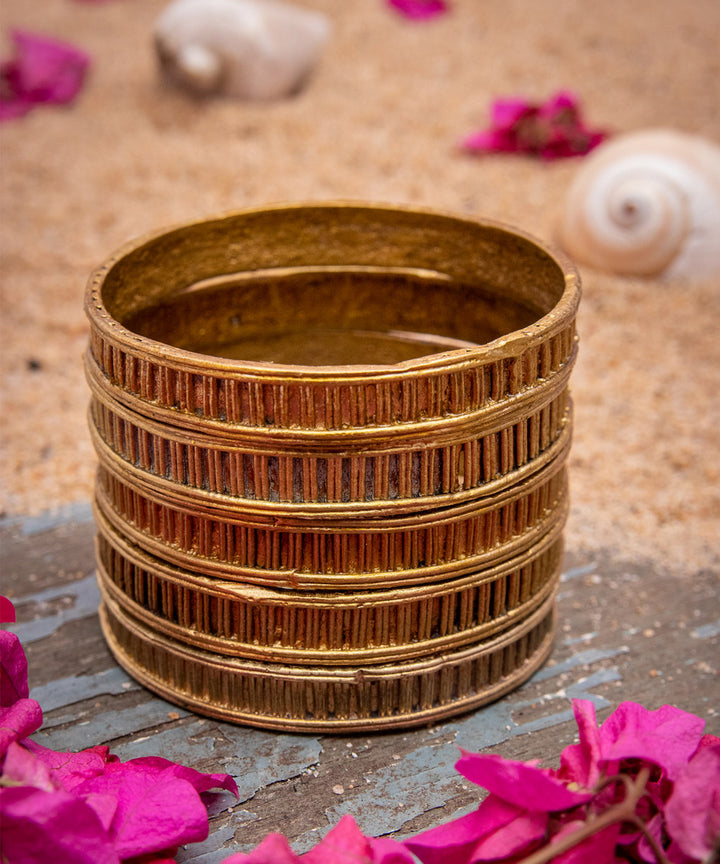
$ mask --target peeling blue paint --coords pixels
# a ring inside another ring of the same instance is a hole
[[[70,676],[50,682],[44,685],[32,688],[29,695],[41,704],[44,714],[100,695],[115,695],[132,690],[137,690],[141,689],[140,685],[126,674],[120,667],[114,667],[92,675]],[[58,725],[56,719],[52,725]]]
[[[567,638],[562,641],[562,644],[567,647],[584,642],[589,642],[596,638],[599,635],[597,631],[593,631],[582,634],[576,637]]]
[[[347,799],[330,808],[326,812],[330,824],[335,824],[346,813],[353,813],[363,831],[371,835],[376,836],[399,830],[405,823],[430,810],[444,806],[446,802],[460,791],[462,779],[453,769],[459,755],[458,748],[452,744],[429,743],[409,753],[402,759],[372,773],[369,784],[358,794],[349,794]]]
[[[113,752],[123,760],[157,754],[176,762],[195,765],[208,760],[213,760],[213,770],[231,774],[237,781],[240,803],[247,801],[263,788],[299,775],[319,761],[322,748],[318,739],[306,736],[273,733],[199,718],[193,722],[174,726],[146,736],[141,733],[135,739],[113,747]],[[188,716],[188,712],[182,712],[182,716]],[[166,713],[162,720],[168,720]]]
[[[588,564],[569,569],[561,574],[561,582],[566,582],[576,578],[594,573],[597,568],[597,562],[592,562]]]
[[[74,602],[72,607],[22,623],[4,625],[6,629],[17,634],[22,644],[26,645],[46,637],[58,630],[61,626],[69,621],[97,615],[100,602],[100,594],[95,574],[79,580],[33,594],[13,599],[15,607],[28,603],[43,603],[66,597],[74,598]]]
[[[573,655],[564,660],[554,664],[545,666],[535,673],[525,687],[533,683],[537,683],[583,665],[587,665],[607,659],[611,659],[622,654],[629,653],[629,649],[626,645],[611,649],[599,649],[591,648]]]
[[[114,745],[112,750],[122,761],[159,754],[172,761],[190,764],[195,764],[215,757],[215,741],[209,734],[209,722],[199,719],[194,722],[162,730],[154,733],[150,730],[140,730],[135,738],[122,744]],[[184,717],[189,716],[187,712],[181,712]],[[167,714],[163,720],[168,721]]]
[[[93,521],[92,504],[87,501],[82,501],[63,506],[53,510],[47,511],[36,516],[19,516],[3,519],[1,527],[19,525],[24,536],[31,536],[63,526],[69,523],[85,524]]]
[[[238,824],[235,819],[239,814],[235,813],[231,824],[226,825],[214,830],[204,842],[194,844],[179,850],[175,857],[177,864],[219,864],[230,855],[239,850],[235,847],[227,848],[226,844],[233,840]]]
[[[314,737],[276,733],[221,723],[215,725],[227,743],[228,755],[220,755],[220,769],[235,776],[240,792],[240,802],[246,801],[259,790],[270,785],[299,775],[308,768],[318,763],[322,750],[320,739]]]
[[[690,635],[694,638],[705,639],[720,635],[720,618],[716,621],[699,627],[694,629]]]
[[[181,717],[188,716],[188,712],[157,698],[143,704],[129,708],[105,712],[94,716],[88,721],[76,722],[65,727],[44,727],[32,737],[43,745],[59,751],[76,751],[98,744],[107,743],[124,736],[140,733],[144,730],[150,730],[155,726],[168,722],[170,713]]]
[[[176,864],[219,864],[232,854],[242,851],[249,851],[252,847],[238,844],[233,841],[236,831],[244,825],[254,821],[258,818],[256,814],[246,810],[235,810],[232,816],[232,821],[228,824],[211,831],[210,835],[204,842],[181,848],[175,856]]]

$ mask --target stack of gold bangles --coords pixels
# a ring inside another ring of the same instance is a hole
[[[521,233],[500,225],[415,209],[340,203],[277,206],[238,212],[176,228],[126,246],[92,276],[85,301],[92,331],[85,362],[91,391],[90,427],[99,462],[95,499],[98,577],[102,591],[101,621],[116,659],[145,686],[190,709],[230,721],[297,731],[353,731],[417,725],[462,712],[497,698],[527,679],[547,659],[554,633],[554,599],[562,561],[571,423],[568,380],[577,350],[575,321],[581,288],[572,265]]]

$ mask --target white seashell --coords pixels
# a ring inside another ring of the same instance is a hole
[[[568,253],[579,263],[623,275],[702,278],[720,271],[720,147],[701,137],[670,130],[656,129],[625,135],[602,144],[585,158],[569,189],[560,231],[560,241]]]
[[[299,90],[312,70],[329,35],[329,21],[323,14],[286,4],[277,0],[174,0],[164,10],[155,23],[155,47],[164,75],[197,94],[220,94],[250,100],[268,100],[287,96]]]

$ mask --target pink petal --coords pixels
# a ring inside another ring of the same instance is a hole
[[[134,769],[158,775],[162,772],[164,777],[173,777],[189,782],[198,793],[221,788],[238,796],[237,784],[230,775],[223,773],[207,774],[160,757],[142,757],[128,761],[125,765],[132,765]]]
[[[651,818],[643,820],[646,830],[653,839],[662,849],[663,845],[663,827],[664,821],[662,813],[656,813]],[[637,855],[640,859],[648,864],[656,864],[656,857],[650,844],[647,838],[644,834],[640,833],[636,845]]]
[[[539,114],[542,116],[552,117],[562,112],[578,113],[580,109],[579,101],[575,94],[568,91],[560,91],[538,107]]]
[[[14,741],[22,741],[42,726],[42,712],[38,703],[32,699],[21,698],[10,707],[0,709],[0,761],[1,763],[9,746]]]
[[[106,831],[110,832],[111,826],[117,810],[118,803],[117,798],[112,795],[92,793],[87,793],[81,797],[88,806],[92,808]]]
[[[519,761],[504,759],[496,754],[475,754],[463,751],[463,755],[456,765],[456,769],[468,779],[508,802],[524,810],[548,812],[567,809],[588,801],[592,796],[588,793],[572,791],[547,771]]]
[[[520,152],[520,148],[514,135],[502,130],[488,130],[486,131],[479,131],[471,134],[461,141],[461,147],[469,151],[480,152]]]
[[[621,860],[615,857],[615,851],[620,827],[616,825],[610,825],[609,827],[593,835],[579,844],[553,858],[553,864],[602,864],[622,864]],[[565,824],[553,835],[550,845],[550,849],[553,842],[573,833],[584,827],[586,822],[576,820]]]
[[[55,781],[69,792],[90,778],[101,775],[105,770],[108,759],[108,747],[99,745],[77,753],[53,751],[29,739],[24,744],[28,750],[32,752],[38,760],[46,765]]]
[[[572,704],[579,735],[579,743],[570,745],[564,749],[560,756],[561,764],[559,775],[562,779],[576,783],[585,789],[591,789],[597,782],[600,776],[599,762],[600,758],[600,739],[598,730],[594,705],[590,700],[583,700],[575,699]]]
[[[3,781],[9,781],[6,785],[18,785],[35,787],[52,793],[61,787],[54,781],[48,768],[27,749],[16,742],[11,742],[8,748],[3,766],[2,777]]]
[[[13,39],[18,50],[19,58],[16,74],[22,93],[29,95],[36,101],[44,101],[64,103],[73,99],[80,89],[89,60],[86,54],[72,46],[61,41],[31,33],[16,30],[13,34]]]
[[[464,816],[423,832],[404,841],[404,845],[420,859],[423,864],[466,864],[470,859],[470,854],[482,839],[512,822],[524,810],[514,806],[491,794],[481,802],[479,808]]]
[[[196,790],[187,781],[173,777],[171,773],[147,771],[133,765],[132,761],[125,763],[109,764],[104,774],[89,779],[75,788],[74,793],[80,797],[99,794],[116,798],[117,806],[109,831],[119,855],[124,858],[165,850],[190,842],[204,840],[209,832],[207,812]]]
[[[11,601],[7,597],[0,595],[0,623],[14,623],[16,620],[16,615],[14,606]]]
[[[448,10],[447,4],[442,0],[387,0],[388,5],[392,7],[406,17],[416,20],[423,20],[431,18],[444,13]]]
[[[14,31],[12,35],[16,50],[16,58],[0,66],[0,120],[20,116],[37,103],[65,104],[73,100],[81,89],[90,60],[85,53],[70,45],[54,39],[23,31]]]
[[[579,124],[568,132],[559,132],[549,138],[545,145],[537,151],[542,158],[549,160],[572,157],[586,154],[608,137],[604,132],[591,132]]]
[[[302,864],[375,864],[370,841],[364,836],[351,815],[346,814],[340,820],[313,849],[301,856]]]
[[[720,744],[720,737],[714,735],[709,733],[702,736],[697,748],[696,753],[705,748],[706,747],[713,747]]]
[[[600,728],[600,743],[603,760],[638,759],[655,763],[664,770],[668,779],[673,780],[688,762],[697,749],[702,737],[705,720],[668,704],[652,712],[637,703],[623,702],[607,719]]]
[[[404,847],[401,843],[391,838],[371,838],[370,842],[372,850],[372,859],[373,864],[414,864],[414,858]]]
[[[521,98],[497,99],[491,107],[491,120],[492,124],[496,129],[503,128],[507,128],[512,126],[525,115],[534,111],[533,105],[526,100]]]
[[[5,860],[18,864],[118,864],[120,860],[96,815],[83,801],[63,791],[48,792],[28,786],[0,788],[0,822],[2,826],[2,852]]]
[[[673,792],[665,808],[667,831],[686,855],[702,860],[709,860],[714,841],[720,840],[720,744],[712,744],[700,748],[685,768],[681,770],[674,785]]]
[[[236,853],[223,860],[221,864],[299,864],[300,858],[294,854],[285,837],[278,833],[272,833],[267,835],[259,845],[251,853]]]
[[[5,630],[0,630],[0,707],[8,707],[14,704],[19,698],[25,698],[29,696],[27,660],[17,635]]]
[[[520,853],[544,839],[549,819],[547,812],[521,812],[508,824],[498,829],[484,838],[475,846],[469,859],[471,863],[495,860],[499,858],[506,858]]]

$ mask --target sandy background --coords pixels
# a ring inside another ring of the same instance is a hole
[[[544,164],[526,156],[472,157],[458,152],[457,140],[486,124],[489,105],[497,96],[518,95],[541,101],[563,87],[580,94],[588,124],[620,133],[658,125],[701,134],[720,143],[720,4],[715,0],[611,0],[595,5],[582,0],[454,0],[452,14],[424,23],[407,22],[378,0],[303,0],[331,18],[334,33],[311,82],[298,98],[262,105],[223,101],[197,102],[160,86],[149,34],[165,0],[109,0],[105,2],[4,0],[0,12],[3,57],[9,56],[8,29],[18,27],[69,40],[92,55],[91,74],[79,99],[69,108],[44,107],[0,127],[2,224],[0,228],[2,414],[0,418],[1,509],[4,515],[34,514],[90,499],[95,462],[84,420],[88,396],[80,359],[88,336],[81,301],[88,273],[122,243],[144,232],[225,210],[292,200],[353,199],[421,205],[513,223],[547,241],[553,241],[564,194],[580,163],[576,160]],[[720,561],[720,281],[666,283],[614,277],[581,267],[585,292],[580,318],[581,356],[573,378],[577,425],[571,465],[573,506],[567,534],[569,549],[609,550],[619,557],[645,557],[687,575]]]

